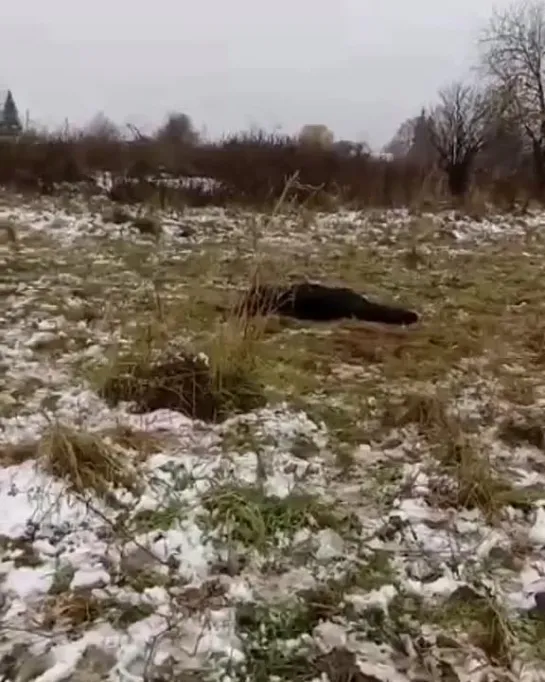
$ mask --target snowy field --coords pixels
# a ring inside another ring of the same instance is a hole
[[[451,213],[415,216],[405,211],[323,214],[303,212],[270,217],[215,209],[134,218],[100,200],[29,199],[0,195],[0,680],[20,682],[179,680],[382,682],[545,680],[545,228],[545,213],[472,219]],[[377,299],[402,303],[423,315],[417,329],[391,331],[360,323],[306,324],[270,318],[248,329],[221,311],[257,268],[268,279],[302,277],[351,286]],[[194,364],[182,358],[200,354]]]

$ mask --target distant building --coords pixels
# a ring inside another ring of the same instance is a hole
[[[0,90],[0,136],[16,136],[21,134],[23,130],[17,107],[14,100],[11,90]]]

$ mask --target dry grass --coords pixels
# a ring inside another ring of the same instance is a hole
[[[415,165],[405,160],[386,161],[369,155],[345,156],[331,150],[298,144],[296,139],[262,131],[235,135],[224,141],[195,145],[168,146],[158,140],[115,141],[91,137],[75,130],[73,135],[49,136],[19,140],[16,146],[7,141],[0,144],[0,183],[26,193],[53,194],[61,183],[79,183],[84,192],[93,193],[87,177],[95,171],[109,170],[118,179],[110,194],[113,200],[126,203],[153,203],[161,207],[173,207],[235,204],[263,208],[272,206],[285,191],[285,178],[297,175],[297,182],[290,188],[289,200],[309,211],[316,207],[333,211],[340,203],[369,206],[409,206],[417,213],[452,201],[448,194],[444,177],[434,168]],[[504,169],[495,168],[475,176],[472,189],[464,200],[454,202],[477,219],[487,214],[491,202],[510,212],[527,203],[534,192],[532,176],[525,172],[505,174]],[[154,185],[148,177],[162,171],[178,177],[190,174],[214,179],[217,184],[212,190],[195,187],[175,188]]]
[[[78,431],[58,423],[51,425],[38,444],[37,449],[37,456],[44,469],[54,476],[65,480],[73,491],[80,495],[91,489],[102,496],[111,492],[113,488],[122,486],[134,490],[137,483],[137,477],[130,463],[98,436],[84,431]]]
[[[52,630],[62,628],[81,629],[95,622],[102,616],[104,609],[99,600],[89,592],[83,591],[78,593],[64,593],[50,597],[45,602],[39,617],[40,625],[48,630]]]
[[[429,502],[435,506],[456,508],[479,509],[489,521],[498,521],[505,507],[509,506],[529,509],[537,493],[518,490],[509,482],[508,471],[503,471],[487,452],[488,446],[482,442],[474,427],[466,423],[453,410],[448,394],[437,393],[424,395],[408,393],[399,403],[387,405],[382,418],[384,428],[402,429],[412,425],[426,441],[433,460],[429,470],[431,476]]]
[[[503,463],[492,456],[489,439],[499,437],[510,447],[523,443],[544,447],[538,420],[505,419],[514,402],[519,407],[538,401],[545,350],[539,285],[545,248],[537,239],[524,247],[509,242],[456,244],[454,220],[417,215],[406,233],[398,234],[388,218],[376,213],[360,243],[335,236],[350,235],[354,225],[339,223],[322,243],[307,238],[322,218],[310,200],[302,212],[297,205],[304,192],[293,184],[282,206],[263,219],[248,222],[239,242],[192,249],[171,245],[154,223],[156,197],[134,197],[143,210],[114,209],[112,222],[129,227],[127,241],[104,241],[101,261],[70,266],[83,282],[80,293],[86,305],[72,317],[100,330],[101,337],[121,338],[104,365],[87,376],[111,404],[127,401],[138,411],[172,409],[210,423],[279,400],[303,407],[316,422],[327,422],[329,441],[325,453],[314,443],[292,443],[284,449],[311,467],[319,457],[334,499],[349,487],[360,517],[391,509],[390,501],[400,493],[403,464],[421,463],[428,482],[423,497],[436,510],[474,509],[490,524],[504,522],[506,506],[530,511],[535,493],[517,489]],[[407,599],[392,604],[380,618],[373,611],[348,615],[346,595],[397,584],[398,556],[357,564],[359,574],[318,586],[314,593],[290,597],[289,604],[269,605],[250,616],[237,607],[237,629],[243,640],[250,677],[306,680],[311,675],[327,675],[333,680],[364,679],[353,654],[340,648],[326,655],[296,655],[283,643],[311,633],[321,619],[347,621],[364,631],[361,637],[395,647],[409,629]],[[364,535],[356,520],[313,495],[293,494],[281,499],[264,493],[262,463],[268,437],[243,431],[235,444],[228,442],[223,427],[213,427],[227,453],[258,453],[257,483],[253,487],[223,483],[203,496],[202,529],[243,548],[243,560],[252,548],[277,561],[280,540],[306,531],[331,530],[341,536],[347,556]],[[3,449],[0,456],[6,464],[37,458],[44,468],[80,495],[93,490],[103,497],[119,485],[139,491],[134,467],[165,447],[161,438],[121,427],[94,435],[54,423],[39,443]],[[294,275],[347,285],[370,296],[412,307],[422,314],[422,323],[414,329],[399,331],[362,323],[306,324],[280,319],[265,308],[256,318],[240,313],[231,284],[243,289],[258,282],[284,284]],[[437,625],[471,647],[479,647],[492,662],[507,666],[513,646],[513,628],[492,596],[483,593],[417,612],[419,625]],[[150,614],[133,605],[125,611],[85,591],[70,592],[70,580],[57,594],[50,593],[39,625],[71,631],[108,618],[121,628]],[[114,528],[124,542],[145,533],[164,533],[186,520],[193,510],[174,495],[156,509],[140,511]],[[190,587],[176,597],[182,616],[225,606],[224,594]],[[155,570],[121,567],[123,584],[139,591],[158,585],[170,588],[170,577]],[[262,572],[307,565],[313,560],[306,548]],[[16,264],[18,276],[36,278],[37,267],[46,274],[52,263],[39,259],[39,264]],[[482,386],[491,393],[476,396],[481,412],[471,416],[466,395]],[[481,219],[489,209],[481,197],[474,196],[471,212]],[[380,477],[365,456],[388,456]],[[227,572],[238,572],[244,564],[229,553]],[[260,200],[263,177],[248,201]],[[358,193],[378,197],[382,190],[376,187]],[[371,448],[359,458],[359,446],[368,442]],[[49,292],[48,306],[56,304],[57,293]],[[137,240],[135,231],[158,239]],[[239,191],[250,178],[238,178]]]
[[[474,587],[464,586],[455,591],[444,606],[444,611],[440,618],[441,623],[454,624],[458,632],[462,632],[472,645],[478,647],[485,653],[489,660],[499,665],[509,666],[513,658],[515,635],[509,616],[490,590],[483,586]]]
[[[136,430],[124,425],[118,425],[117,427],[106,429],[100,432],[100,437],[107,441],[110,441],[123,450],[129,450],[135,452],[138,460],[145,460],[151,455],[161,452],[168,445],[172,438],[164,434],[157,434]]]
[[[489,457],[483,451],[479,443],[458,432],[455,440],[435,445],[432,449],[439,458],[439,466],[430,487],[431,496],[429,501],[440,507],[480,509],[486,519],[498,522],[505,507],[509,506],[529,509],[532,501],[532,495],[516,489],[508,480],[507,474],[502,475]]]
[[[200,301],[189,291],[183,306],[177,300],[170,306],[165,303],[160,287],[153,281],[153,314],[128,352],[116,352],[112,360],[95,375],[94,380],[100,395],[113,406],[124,400],[133,403],[137,411],[152,411],[158,409],[175,409],[190,417],[206,421],[221,421],[231,414],[248,411],[266,405],[264,378],[267,373],[264,340],[270,333],[271,314],[270,307],[265,300],[263,309],[248,311],[240,298],[225,302],[223,318],[218,316],[217,305],[213,306],[216,316],[208,328],[202,330],[203,317],[208,323],[209,301]],[[259,250],[259,232],[268,228],[285,205],[287,195],[294,181],[293,177],[286,184],[283,192],[269,214],[255,230],[252,236],[253,257],[246,262],[249,268],[242,280],[247,282],[247,289],[256,286],[273,273],[263,273],[261,254]],[[193,353],[186,347],[174,347],[170,340],[182,325],[186,330],[196,318],[199,332],[191,345],[196,349]],[[218,259],[209,259],[204,269],[202,261],[197,269],[198,275],[210,279],[219,279],[222,273],[218,269]],[[275,274],[282,277],[281,269],[276,269]],[[201,300],[203,289],[197,285]]]
[[[330,255],[321,249],[307,262],[288,252],[282,261],[257,239],[256,248],[246,259],[191,258],[184,267],[186,297],[183,303],[165,300],[160,290],[156,292],[153,315],[145,331],[128,354],[119,353],[102,374],[100,385],[108,385],[113,399],[141,401],[142,409],[172,405],[189,415],[213,421],[247,406],[263,404],[264,387],[268,395],[287,396],[296,400],[317,390],[348,397],[353,390],[381,397],[395,386],[394,395],[409,396],[411,383],[416,387],[432,382],[444,386],[448,403],[451,379],[456,375],[463,384],[471,366],[478,367],[479,377],[495,376],[520,393],[524,379],[512,381],[503,369],[516,359],[529,367],[537,364],[542,347],[535,323],[540,314],[540,302],[534,290],[541,265],[541,246],[530,257],[522,256],[517,244],[476,246],[472,251],[450,252],[449,240],[433,232],[430,220],[421,218],[406,244],[438,240],[436,253],[419,264],[417,273],[402,264],[403,238],[394,249],[377,251],[375,247],[347,248]],[[422,325],[408,331],[386,330],[376,325],[349,322],[330,325],[305,325],[269,315],[265,309],[259,317],[249,317],[230,307],[237,299],[221,290],[221,282],[237,281],[238,286],[262,281],[284,283],[296,271],[300,277],[322,275],[322,281],[342,282],[386,300],[398,298],[422,313]],[[210,365],[188,363],[169,341],[183,329],[190,337],[187,346],[206,353]],[[228,309],[222,317],[218,315],[217,306]]]
[[[176,410],[192,418],[208,421],[221,421],[230,414],[251,409],[264,404],[262,388],[251,371],[250,356],[242,352],[246,347],[242,344],[233,349],[223,343],[219,354],[209,361],[205,356],[201,357],[178,353],[167,353],[154,360],[134,354],[118,357],[101,372],[99,378],[98,392],[109,404],[116,405],[121,402],[131,402],[137,412],[148,412],[160,409]]]
[[[425,395],[416,393],[410,393],[403,396],[398,403],[391,403],[386,407],[382,419],[383,426],[387,428],[401,428],[414,423],[422,434],[436,437],[441,436],[450,431],[454,432],[453,422],[448,413],[448,397],[440,394]]]
[[[534,403],[540,387],[536,381],[543,357],[543,336],[537,323],[543,308],[535,287],[542,270],[543,245],[537,245],[529,258],[512,245],[475,245],[458,252],[447,234],[437,236],[428,218],[417,220],[413,232],[379,248],[374,244],[342,250],[318,245],[306,261],[296,253],[273,255],[257,234],[249,236],[248,258],[229,253],[220,261],[217,252],[163,265],[160,245],[146,268],[149,281],[160,271],[145,301],[137,300],[126,283],[112,294],[134,306],[122,320],[112,311],[111,327],[126,343],[114,349],[108,362],[91,377],[100,394],[112,403],[129,400],[136,410],[175,409],[193,418],[215,422],[237,412],[245,412],[275,399],[303,407],[317,422],[326,421],[332,451],[342,444],[345,460],[323,457],[332,490],[345,474],[353,487],[368,480],[382,498],[389,498],[388,484],[354,457],[358,445],[371,443],[371,454],[401,450],[404,464],[420,461],[429,482],[424,497],[434,509],[477,509],[490,524],[504,521],[506,506],[531,510],[534,493],[518,489],[489,447],[496,421],[514,403]],[[265,311],[253,318],[234,309],[226,284],[251,284],[258,280],[284,283],[293,272],[335,283],[342,279],[356,290],[405,303],[423,313],[420,327],[400,331],[354,322],[318,325],[287,322]],[[203,497],[205,522],[229,542],[274,555],[278,537],[289,537],[306,528],[335,530],[346,543],[362,536],[360,528],[316,497],[291,495],[281,500],[266,494],[257,486],[222,485]],[[344,597],[353,585],[328,586],[276,610],[269,606],[253,620],[246,613],[237,629],[244,634],[249,671],[268,677],[272,672],[289,679],[307,679],[309,670],[335,679],[360,679],[354,657],[342,651],[312,659],[289,656],[276,642],[310,633],[322,618],[346,617]],[[134,485],[131,463],[117,455],[121,447],[135,463],[142,461],[162,447],[155,437],[121,428],[94,436],[54,425],[38,446],[38,456],[47,469],[80,493],[93,487],[102,495],[116,485]],[[489,596],[441,606],[440,614],[423,613],[420,622],[438,624],[480,648],[489,659],[503,665],[510,657],[513,633],[499,605]],[[104,617],[103,606],[83,593],[52,598],[46,616],[51,627],[74,627]],[[170,529],[190,512],[177,500],[155,510],[137,513],[126,536]],[[522,443],[543,447],[540,424],[506,419],[496,434],[510,446]],[[382,624],[373,622],[373,613],[358,617],[358,626],[379,629],[384,642],[406,629],[405,612],[396,615],[394,603]],[[359,576],[358,587],[365,591],[396,581],[394,568],[381,564]],[[222,442],[228,452],[261,452],[263,444],[246,431],[237,444]],[[476,397],[481,413],[468,415],[466,394],[482,387],[491,392]],[[160,582],[161,578],[140,572],[132,579],[142,590]],[[4,461],[30,458],[33,450],[5,450]],[[135,272],[142,273],[141,252],[134,248]],[[190,594],[199,608],[210,605],[200,594]],[[257,624],[264,638],[251,640]],[[315,220],[310,208],[301,221]],[[297,443],[289,446],[290,455],[297,457]],[[361,503],[376,505],[371,493]],[[216,303],[224,308],[224,317],[217,315]],[[302,447],[300,459],[313,457]],[[192,614],[193,602],[181,606]],[[400,478],[391,487],[398,494]]]

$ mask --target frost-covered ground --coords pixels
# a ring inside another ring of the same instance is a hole
[[[0,209],[0,679],[37,682],[119,680],[353,680],[362,681],[545,680],[545,331],[542,286],[545,275],[545,215],[495,216],[475,221],[452,213],[414,217],[406,211],[265,216],[216,209],[156,216],[145,225],[103,204],[90,207],[75,199],[28,202],[4,195]],[[387,331],[360,324],[306,325],[270,319],[250,341],[235,338],[240,331],[219,310],[257,265],[266,277],[305,277],[350,285],[378,298],[402,302],[423,314],[417,330]],[[131,401],[107,399],[102,387],[119,369],[119,357],[154,358],[183,351],[201,352],[227,374],[236,359],[239,373],[251,375],[256,408],[227,410],[222,419],[201,421],[169,408],[136,411]]]

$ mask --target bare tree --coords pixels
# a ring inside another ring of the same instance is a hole
[[[461,197],[465,194],[469,186],[473,165],[478,154],[494,136],[495,126],[501,107],[501,100],[490,91],[456,82],[439,92],[439,104],[430,112],[428,128],[431,143],[437,152],[439,164],[446,173],[449,188],[453,196]]]
[[[191,145],[198,144],[199,136],[195,130],[191,119],[187,114],[180,112],[173,112],[168,115],[166,121],[159,129],[156,134],[157,139],[166,142],[174,144]]]
[[[334,142],[334,134],[328,127],[322,124],[308,124],[303,126],[299,133],[298,139],[300,144],[309,146],[313,146],[326,149],[331,148]]]
[[[85,127],[84,134],[89,137],[111,142],[117,141],[122,137],[119,129],[103,112],[99,112]]]
[[[392,154],[394,158],[401,159],[406,159],[418,164],[425,165],[430,165],[435,161],[436,155],[435,151],[431,143],[429,129],[429,118],[424,108],[419,116],[408,118],[400,125],[394,136],[382,151]]]
[[[138,142],[150,142],[150,137],[140,131],[140,130],[136,125],[129,122],[126,126],[133,137],[134,140]]]
[[[405,120],[398,128],[395,134],[388,143],[384,146],[383,151],[392,154],[395,159],[405,158],[408,154],[413,144],[415,125],[415,118],[413,117]]]
[[[541,190],[545,189],[545,81],[544,77],[545,57],[545,6],[542,2],[531,0],[523,0],[518,4],[514,4],[501,11],[496,10],[480,39],[482,67],[496,89],[503,89],[510,96],[510,105],[506,112],[512,123],[519,126],[530,145],[537,188]]]

